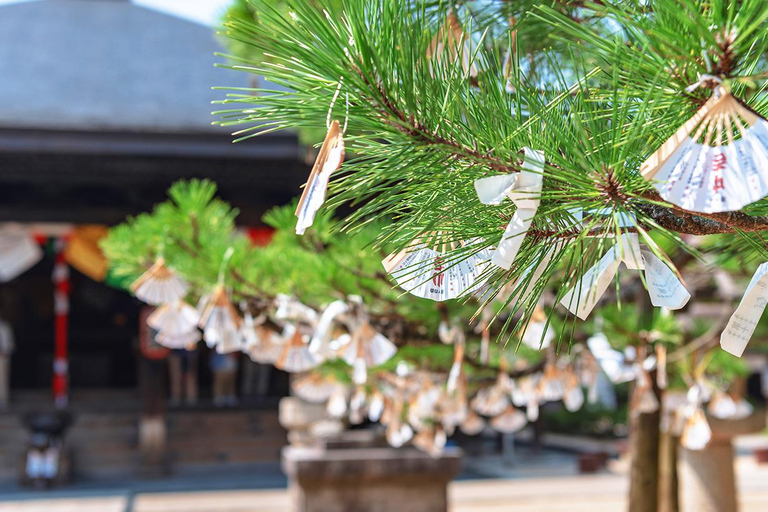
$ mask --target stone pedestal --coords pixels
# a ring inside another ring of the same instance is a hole
[[[434,458],[414,448],[353,448],[299,447],[287,446],[282,453],[282,467],[288,478],[294,512],[446,512],[448,508],[447,485],[459,473],[461,452],[458,448],[448,448],[442,457]]]
[[[310,446],[314,445],[316,440],[311,431],[312,426],[321,421],[338,423],[337,429],[342,431],[344,427],[340,420],[332,420],[326,409],[325,404],[313,404],[302,400],[297,397],[283,397],[279,403],[279,422],[288,432],[288,441],[293,446]]]
[[[737,493],[735,482],[732,439],[736,436],[761,431],[765,426],[765,411],[760,410],[744,420],[720,420],[710,417],[708,418],[713,435],[709,444],[705,449],[696,451],[680,447],[678,462],[678,475],[680,494],[680,512],[738,512]]]

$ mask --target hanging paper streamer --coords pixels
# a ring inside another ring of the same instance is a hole
[[[463,342],[455,345],[454,352],[454,358],[452,366],[451,366],[446,384],[446,391],[450,394],[456,392],[462,374],[465,346]]]
[[[452,65],[455,61],[460,60],[461,66],[465,73],[474,78],[478,76],[478,69],[472,58],[471,36],[463,30],[457,17],[452,11],[447,16],[445,24],[438,32],[433,39],[427,51],[427,56],[430,61],[430,71],[433,72],[432,66],[432,62],[438,63],[446,60],[448,65]]]
[[[643,369],[639,369],[637,373],[636,383],[630,403],[630,410],[632,414],[647,414],[655,412],[659,409],[659,402],[653,390],[651,379],[647,371]]]
[[[196,328],[195,330],[175,336],[160,332],[155,337],[155,341],[162,346],[171,349],[180,349],[193,350],[195,346],[202,338],[200,331]]]
[[[0,282],[7,282],[12,280],[32,267],[42,259],[43,253],[39,246],[32,237],[24,233],[15,233],[5,232],[0,235]]]
[[[656,378],[657,386],[662,390],[666,389],[668,384],[667,371],[667,352],[666,348],[662,343],[658,343],[655,348],[656,358],[656,371],[657,369]]]
[[[768,165],[768,121],[745,107],[723,87],[718,87],[713,95],[694,116],[690,119],[641,166],[641,173],[647,180],[654,180],[654,185],[664,199],[687,210],[708,213],[740,210],[745,206],[762,198],[768,194],[768,176],[763,171]]]
[[[207,344],[221,354],[238,351],[243,348],[240,332],[241,319],[228,297],[224,285],[217,285],[213,292],[209,296],[204,297],[205,301],[199,321],[199,325],[203,332],[203,336]]]
[[[511,267],[540,204],[540,195],[542,187],[545,158],[543,153],[526,147],[524,151],[524,160],[520,173],[500,175],[475,180],[475,188],[481,203],[489,205],[499,205],[506,196],[516,205],[516,209],[492,257],[492,263],[507,270]]]
[[[131,285],[131,290],[135,293],[136,297],[150,305],[159,305],[169,303],[182,298],[186,295],[188,288],[188,284],[165,265],[164,259],[161,257],[143,274]]]
[[[342,131],[338,121],[333,121],[330,125],[325,139],[314,164],[304,190],[300,199],[295,213],[298,219],[296,227],[296,234],[303,235],[306,229],[312,225],[316,214],[325,201],[329,181],[332,174],[341,167],[344,157],[345,150]]]
[[[641,252],[645,268],[645,278],[651,303],[656,307],[665,307],[669,309],[676,310],[683,308],[688,302],[691,296],[678,277],[667,265],[650,251],[642,250]]]
[[[585,321],[615,276],[622,261],[628,269],[644,270],[652,305],[675,310],[684,307],[690,298],[690,294],[682,284],[676,274],[651,252],[640,249],[638,235],[634,233],[624,233],[619,238],[616,244],[604,254],[600,261],[586,272],[577,284],[561,299],[561,304],[580,319]]]
[[[171,303],[160,306],[147,318],[147,324],[158,332],[155,340],[160,344],[169,348],[186,348],[198,342],[201,338],[197,326],[199,315],[196,309],[182,300],[178,300]]]
[[[703,450],[709,443],[712,437],[712,432],[703,410],[698,406],[689,405],[681,438],[681,445],[687,449],[692,450]]]
[[[320,404],[324,403],[328,400],[339,385],[336,380],[330,377],[325,377],[316,373],[311,373],[295,380],[290,384],[294,394],[303,400],[315,404]]]
[[[720,344],[724,350],[738,357],[742,355],[756,328],[758,322],[768,303],[768,263],[763,263],[758,268],[752,278],[740,303],[728,322],[725,329],[721,335]]]
[[[320,359],[315,357],[309,350],[300,331],[297,326],[294,331],[292,336],[284,346],[282,351],[279,357],[275,363],[275,367],[284,371],[292,373],[308,371],[321,363]]]
[[[333,330],[334,322],[342,315],[349,311],[349,306],[345,301],[339,300],[333,302],[326,307],[319,319],[309,344],[309,350],[319,358],[326,359],[332,356],[334,351],[332,346]]]
[[[510,405],[509,405],[504,412],[490,420],[490,426],[498,432],[508,434],[517,432],[527,425],[528,421],[526,414]]]
[[[484,431],[486,426],[484,420],[478,414],[473,411],[468,411],[466,418],[459,427],[462,433],[472,436],[477,435]]]
[[[362,361],[365,368],[377,366],[382,364],[390,359],[397,351],[397,347],[387,338],[372,328],[368,322],[363,322],[360,326],[352,335],[351,341],[343,354],[343,358],[348,364],[353,366],[356,361]]]
[[[515,282],[514,287],[509,299],[509,304],[514,304],[526,299],[537,285],[541,286],[546,283],[541,283],[541,277],[548,266],[553,256],[563,248],[563,244],[557,243],[550,247],[533,263],[528,266],[523,272],[519,279]]]
[[[386,271],[393,276],[399,286],[416,296],[437,301],[450,300],[472,292],[483,284],[479,278],[486,267],[490,258],[490,251],[485,248],[459,261],[447,252],[459,248],[459,244],[442,244],[441,249],[428,247],[423,241],[416,240],[407,248],[386,258],[382,263]]]
[[[620,258],[615,247],[606,252],[597,264],[592,267],[583,275],[581,279],[561,300],[561,304],[580,319],[585,320],[591,312],[608,287],[615,275],[621,262]]]
[[[583,405],[585,400],[585,396],[576,374],[572,372],[565,378],[565,392],[563,396],[563,403],[566,409],[570,412],[578,411]]]
[[[543,350],[549,347],[551,342],[555,335],[554,329],[548,323],[546,314],[541,306],[537,305],[534,310],[530,320],[521,336],[521,341],[526,345],[536,350]]]
[[[280,294],[275,298],[276,309],[274,317],[278,320],[282,320],[292,322],[299,322],[313,326],[317,324],[318,320],[316,311],[310,307],[303,304],[297,299],[287,295]]]
[[[285,344],[285,340],[275,331],[263,323],[255,325],[256,338],[250,343],[246,343],[243,349],[254,362],[261,364],[274,364],[281,354]]]
[[[601,333],[596,333],[587,340],[587,345],[590,351],[597,361],[603,371],[612,383],[616,384],[630,381],[636,378],[638,370],[634,365],[626,363],[624,354],[612,348],[605,334]]]
[[[67,244],[64,255],[67,263],[85,275],[98,282],[104,281],[108,272],[108,261],[98,244],[109,233],[109,227],[101,225],[84,225],[74,228]]]

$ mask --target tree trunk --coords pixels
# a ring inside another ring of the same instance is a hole
[[[659,454],[661,406],[653,413],[638,413],[632,410],[630,401],[629,419],[630,433],[629,441],[631,462],[630,477],[629,512],[658,512],[659,490]],[[640,324],[644,324],[647,328],[651,328],[654,309],[645,290],[641,287],[638,291],[636,297],[636,303],[640,316]],[[645,342],[637,347],[637,361],[642,362],[646,356],[649,344]],[[654,391],[661,404],[660,391],[656,385],[655,372],[651,376]]]
[[[677,464],[679,439],[668,432],[661,432],[660,436],[659,459],[659,512],[679,512]]]
[[[658,411],[650,414],[639,414],[633,415],[630,411],[630,449],[631,459],[630,482],[629,512],[658,512],[659,480],[659,443],[660,437],[659,426],[660,414]]]

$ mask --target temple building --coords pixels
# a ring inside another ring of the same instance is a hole
[[[13,327],[17,346],[12,358],[11,411],[0,416],[0,467],[14,469],[16,461],[3,444],[22,440],[16,417],[33,407],[51,404],[54,397],[82,415],[72,430],[73,444],[88,454],[88,420],[99,411],[112,411],[113,417],[100,419],[102,425],[120,424],[127,428],[115,429],[115,444],[136,442],[132,422],[137,410],[137,364],[141,303],[114,284],[96,245],[107,228],[164,200],[167,188],[179,178],[208,177],[218,184],[220,197],[240,210],[239,223],[259,230],[261,215],[272,206],[287,203],[295,196],[308,173],[296,135],[284,133],[272,134],[233,145],[230,131],[212,125],[212,103],[227,93],[212,86],[247,87],[247,75],[213,66],[224,60],[213,53],[222,50],[211,28],[132,4],[126,0],[40,0],[0,6],[0,232],[30,237],[42,249],[21,275],[0,285],[0,315]],[[276,400],[269,399],[285,393],[287,379],[276,370],[259,397],[230,414],[229,424],[241,424],[245,436],[271,428],[259,414],[275,415]],[[232,451],[244,462],[277,456],[277,448],[250,453],[245,445],[197,455],[202,462],[225,461]],[[110,459],[82,456],[83,465],[131,465],[117,455]],[[203,398],[211,376],[202,353],[199,380]],[[181,430],[196,420],[180,411],[175,423]],[[100,443],[110,444],[108,427],[102,427]],[[180,448],[176,458],[190,457],[188,450]]]

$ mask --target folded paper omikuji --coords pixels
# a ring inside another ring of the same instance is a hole
[[[446,384],[446,390],[449,394],[455,392],[459,386],[459,382],[462,376],[464,355],[465,349],[465,345],[462,341],[461,343],[456,343],[454,347],[454,357],[452,365],[449,372]]]
[[[758,268],[752,278],[737,308],[729,320],[721,336],[720,343],[722,349],[738,357],[742,355],[756,328],[758,322],[768,303],[768,263],[763,263]]]
[[[482,417],[473,411],[468,411],[465,420],[458,426],[462,433],[472,436],[477,435],[484,431],[486,426],[485,422]]]
[[[332,395],[335,390],[342,385],[332,377],[322,375],[318,373],[310,373],[292,381],[291,388],[295,395],[304,400],[311,403],[325,403]]]
[[[514,408],[510,403],[505,411],[490,420],[490,426],[498,432],[508,434],[514,433],[519,431],[527,425],[528,421],[526,414],[518,409]]]
[[[665,200],[690,211],[709,213],[740,210],[745,206],[762,198],[768,194],[768,175],[765,170],[768,166],[768,122],[743,104],[722,86],[718,86],[710,99],[669,139],[641,165],[641,173],[647,180],[652,180],[659,193]]]
[[[161,257],[143,274],[131,284],[131,289],[134,293],[136,297],[150,305],[158,305],[170,303],[185,296],[189,287],[186,281],[179,277],[169,268],[165,264],[165,260]]]
[[[333,339],[334,333],[334,327],[340,316],[344,315],[350,309],[346,301],[338,300],[329,304],[323,311],[318,320],[309,344],[309,350],[318,357],[324,359],[328,359],[334,355]]]
[[[434,77],[432,63],[442,63],[446,66],[450,66],[458,60],[466,74],[474,78],[478,76],[478,68],[473,59],[472,41],[471,35],[462,29],[459,18],[451,11],[447,16],[444,24],[432,40],[427,50],[427,57],[430,63],[430,70]]]
[[[182,300],[177,298],[177,300],[159,307],[147,317],[147,324],[154,329],[166,340],[172,343],[182,343],[182,339],[188,341],[194,338],[191,333],[197,333],[197,324],[199,320],[199,315],[196,309]],[[178,347],[168,347],[171,348],[180,348]]]
[[[674,272],[650,251],[640,249],[638,235],[634,233],[624,233],[617,240],[616,244],[604,254],[600,261],[588,270],[574,287],[566,293],[560,303],[583,321],[587,318],[612,281],[622,261],[628,269],[644,270],[647,285],[652,304],[657,307],[664,307],[675,310],[683,308],[690,298],[690,295]]]
[[[353,369],[353,376],[356,384],[365,384],[368,368],[381,365],[395,355],[397,348],[391,341],[372,327],[368,322],[364,321],[352,334],[350,342],[343,353],[343,358]]]
[[[427,237],[413,241],[407,248],[390,255],[381,262],[385,270],[393,276],[399,286],[416,296],[437,301],[450,300],[472,292],[482,285],[481,275],[487,267],[490,256],[490,249],[482,249],[462,259],[451,255],[451,251],[458,250],[461,244],[432,242],[436,238]]]
[[[286,342],[278,333],[268,326],[264,324],[255,325],[256,336],[251,343],[246,343],[243,349],[253,361],[262,364],[274,364],[280,356]]]
[[[500,205],[505,198],[509,198],[516,205],[516,209],[493,253],[491,263],[508,270],[514,261],[539,206],[542,187],[545,158],[544,153],[523,147],[524,157],[522,168],[519,173],[498,175],[476,180],[474,184],[479,199],[483,204],[492,205]]]
[[[342,131],[338,121],[333,121],[330,125],[325,139],[314,164],[300,199],[295,213],[297,217],[296,234],[303,235],[306,229],[312,226],[317,212],[325,201],[329,181],[332,174],[341,167],[344,159],[345,149]]]
[[[9,232],[7,231],[0,234],[0,282],[7,282],[14,279],[29,269],[37,263],[43,258],[43,251],[32,236],[26,233],[20,232]]]
[[[212,293],[200,299],[202,311],[198,325],[203,331],[203,337],[209,347],[214,348],[220,354],[238,351],[242,349],[243,345],[240,333],[241,320],[235,308],[232,304],[223,285],[218,284]]]
[[[625,355],[621,352],[612,348],[608,339],[603,332],[596,333],[587,340],[587,346],[602,370],[613,384],[617,384],[627,382],[636,379],[639,370],[637,366],[626,361]]]
[[[309,351],[307,343],[305,341],[300,329],[296,326],[291,337],[283,347],[281,354],[275,363],[275,367],[282,370],[290,373],[294,373],[307,371],[319,365],[322,361]]]
[[[160,331],[155,337],[155,341],[162,346],[171,349],[180,349],[193,350],[195,346],[202,338],[200,331],[196,328],[194,330],[187,333],[183,333],[178,335],[171,335]]]

